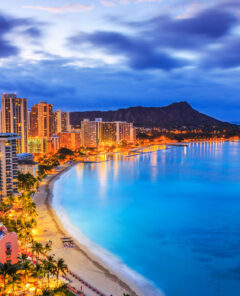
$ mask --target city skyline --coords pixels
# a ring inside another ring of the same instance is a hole
[[[100,110],[108,110],[140,105],[145,106],[163,106],[178,101],[187,101],[195,108],[214,117],[232,122],[239,121],[239,68],[240,64],[239,47],[239,12],[240,4],[236,1],[189,1],[185,0],[159,1],[92,1],[88,2],[72,0],[48,1],[44,0],[37,3],[31,0],[16,1],[10,0],[11,5],[2,2],[0,19],[1,27],[0,38],[1,78],[0,91],[8,93],[17,92],[20,97],[27,97],[32,105],[43,100],[50,102],[58,109],[65,111]]]

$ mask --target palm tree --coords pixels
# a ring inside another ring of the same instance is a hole
[[[44,250],[43,253],[45,257],[46,257],[48,253],[52,250],[52,243],[50,240],[49,242],[45,244]]]
[[[32,270],[31,277],[36,278],[34,279],[39,279],[44,277],[44,271],[42,265],[41,266],[38,262],[37,264],[35,264]],[[37,295],[37,290],[38,286],[36,284],[35,289],[35,295]]]
[[[34,241],[33,240],[31,248],[32,250],[33,255],[36,253],[37,262],[39,260],[39,256],[42,252],[43,254],[44,249],[42,244],[38,242]]]
[[[50,275],[55,275],[56,273],[56,266],[52,256],[48,256],[46,260],[45,258],[43,261],[43,268],[44,268],[47,275],[48,284],[48,288],[49,286]]]
[[[26,289],[26,285],[28,276],[28,274],[31,268],[32,262],[31,263],[29,259],[28,261],[28,257],[27,254],[22,254],[18,256],[20,267],[21,265],[21,268],[24,272],[24,284],[25,288]],[[24,292],[25,294],[26,292],[26,290]]]
[[[58,285],[60,273],[66,274],[66,272],[68,269],[68,268],[63,259],[61,258],[57,260],[56,265],[56,271],[57,285],[58,288]]]

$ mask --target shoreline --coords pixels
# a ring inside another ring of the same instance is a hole
[[[108,295],[121,296],[125,293],[130,293],[131,296],[143,296],[144,294],[131,282],[126,279],[100,259],[97,255],[93,254],[87,247],[79,242],[73,237],[76,247],[72,249],[62,247],[61,237],[67,237],[71,236],[65,227],[52,206],[53,190],[54,183],[64,174],[81,162],[76,162],[69,166],[64,168],[52,175],[46,176],[41,183],[39,188],[39,192],[34,195],[34,202],[36,203],[38,215],[37,220],[37,240],[42,243],[45,243],[50,240],[53,242],[51,254],[52,252],[56,258],[62,257],[70,270],[77,274]],[[83,286],[83,291],[90,296],[95,294]],[[74,281],[70,284],[79,289],[81,287],[79,283]]]

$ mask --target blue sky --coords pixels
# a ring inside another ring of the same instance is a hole
[[[236,0],[86,0],[9,0],[0,2],[0,92],[17,92],[19,96],[28,98],[30,105],[41,100],[52,102],[56,108],[73,111],[82,110],[106,110],[132,106],[161,106],[177,101],[188,101],[194,108],[223,120],[240,121],[240,1]]]

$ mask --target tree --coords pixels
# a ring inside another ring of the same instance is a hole
[[[56,267],[52,256],[48,256],[46,260],[45,258],[43,261],[43,267],[47,275],[48,285],[49,288],[50,275],[55,275],[56,273]]]
[[[47,242],[43,248],[43,251],[42,252],[46,259],[48,253],[52,250],[52,243],[50,240],[48,243]]]
[[[19,172],[18,175],[18,183],[19,189],[23,190],[28,191],[33,188],[37,184],[37,180],[33,175],[29,173],[25,174],[23,174]]]
[[[57,283],[57,287],[58,285],[59,279],[60,273],[61,273],[65,274],[68,269],[67,266],[62,258],[61,258],[57,260],[56,265],[56,271]]]
[[[42,244],[38,242],[34,241],[32,242],[32,246],[31,246],[33,257],[35,253],[36,254],[37,262],[39,259],[39,255],[43,253],[44,249]]]
[[[38,279],[42,278],[43,280],[44,275],[44,271],[42,265],[41,266],[38,262],[37,264],[35,264],[32,270],[31,277],[36,278],[34,279]],[[35,291],[35,295],[37,295],[37,290],[38,286],[36,284]]]
[[[73,151],[67,148],[63,147],[59,149],[58,152],[59,155],[71,156],[75,153]]]

